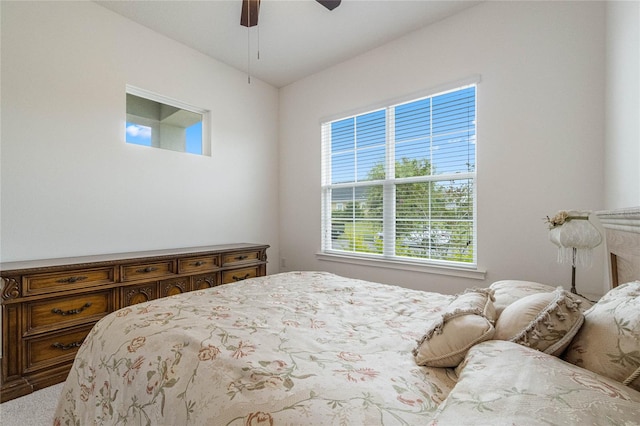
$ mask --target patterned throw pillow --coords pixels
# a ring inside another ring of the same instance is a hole
[[[580,309],[581,298],[559,287],[551,293],[540,293],[527,296],[507,306],[497,320],[494,339],[511,341],[552,355],[559,356],[569,344],[583,323],[584,317]]]
[[[535,282],[518,280],[501,280],[491,284],[490,288],[494,290],[494,304],[496,312],[496,316],[499,317],[505,308],[516,301],[526,296],[541,293],[551,293],[556,289],[555,287]]]
[[[569,362],[623,383],[635,389],[640,391],[640,281],[635,281],[617,287],[611,290],[586,313],[584,325],[575,337],[564,355],[564,359]]]
[[[463,360],[468,350],[476,344],[491,339],[494,333],[495,310],[493,306],[493,289],[468,289],[462,294],[458,295],[445,310],[441,318],[430,326],[423,337],[418,341],[418,345],[413,351],[416,362],[419,365],[434,367],[455,367]]]

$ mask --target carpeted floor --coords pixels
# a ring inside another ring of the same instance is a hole
[[[62,389],[62,383],[35,392],[29,395],[22,397],[0,404],[0,424],[3,426],[49,426],[53,424],[53,415],[56,408],[59,395]]]

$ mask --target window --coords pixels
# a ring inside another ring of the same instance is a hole
[[[322,253],[424,263],[436,263],[455,266],[476,266],[475,238],[476,126],[476,84],[467,86],[352,116],[322,123]]]
[[[128,143],[202,155],[210,155],[205,131],[206,127],[205,123],[208,118],[207,110],[192,107],[127,85],[126,104],[126,142]]]

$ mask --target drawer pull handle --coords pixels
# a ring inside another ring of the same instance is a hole
[[[244,260],[248,258],[248,255],[240,255],[234,258],[237,260]]]
[[[237,281],[241,281],[246,279],[250,277],[250,274],[248,273],[241,277],[238,277],[234,275],[232,277],[233,280]]]
[[[84,310],[92,305],[92,303],[88,302],[87,302],[82,307],[75,309],[64,311],[58,308],[56,308],[52,309],[52,313],[57,314],[64,316],[78,314],[82,312]]]
[[[194,264],[194,266],[198,267],[203,265],[206,263],[203,261],[196,261]]]
[[[70,277],[57,280],[56,282],[61,283],[74,283],[78,281],[86,280],[89,277],[83,276],[74,276]]]
[[[142,273],[149,273],[157,270],[159,268],[153,267],[145,267],[147,268],[139,269],[135,272]]]
[[[82,341],[76,341],[78,342],[73,342],[66,345],[63,344],[58,342],[52,344],[52,347],[59,349],[64,351],[80,347],[82,345]]]

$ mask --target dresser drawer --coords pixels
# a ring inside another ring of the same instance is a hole
[[[230,254],[225,254],[223,257],[223,265],[225,267],[248,262],[255,262],[260,260],[260,250],[251,251],[237,252]]]
[[[174,263],[171,259],[167,261],[149,263],[135,264],[122,267],[122,275],[121,277],[122,281],[131,281],[149,279],[175,274]]]
[[[208,255],[210,256],[194,257],[186,258],[178,260],[178,273],[195,273],[206,272],[214,270],[219,268],[220,264],[220,255]]]
[[[144,283],[144,284],[128,286],[120,288],[120,303],[119,308],[149,301],[158,298],[157,288],[159,283],[153,282],[151,283]]]
[[[115,268],[111,267],[87,269],[80,269],[61,272],[57,272],[29,275],[24,276],[24,296],[55,292],[70,289],[78,289],[111,284],[115,283]]]
[[[231,283],[244,280],[246,279],[253,278],[258,276],[258,271],[259,267],[257,266],[255,267],[238,269],[234,270],[226,271],[223,272],[223,276],[222,278],[223,284]]]
[[[26,304],[26,317],[27,324],[26,335],[30,335],[46,331],[61,329],[75,324],[79,324],[96,321],[108,313],[114,310],[112,291],[104,291],[77,295],[38,302],[35,302]]]
[[[190,283],[190,278],[187,276],[162,281],[159,283],[160,291],[159,298],[171,296],[188,292],[191,290]]]
[[[25,372],[27,373],[37,369],[65,362],[72,362],[78,350],[85,338],[93,327],[91,325],[73,331],[61,332],[50,335],[24,340],[25,344],[26,358]]]
[[[202,290],[220,285],[220,273],[211,273],[209,274],[204,274],[191,277],[192,283],[192,290]]]

